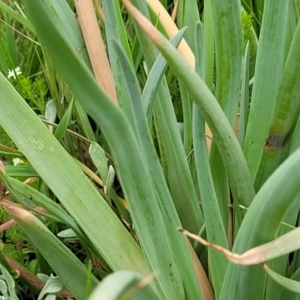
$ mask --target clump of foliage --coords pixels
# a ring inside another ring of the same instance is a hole
[[[21,0],[0,2],[1,31],[0,66],[0,130],[0,195],[3,241],[0,257],[1,280],[0,291],[5,299],[52,299],[56,298],[97,299],[175,299],[181,300],[208,299],[298,299],[300,291],[299,274],[299,185],[300,149],[299,130],[300,44],[299,1],[205,0],[201,1],[115,0],[87,1]]]

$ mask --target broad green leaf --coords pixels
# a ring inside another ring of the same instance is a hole
[[[232,250],[235,253],[242,253],[258,245],[261,245],[277,238],[282,220],[288,208],[292,205],[294,201],[298,201],[299,197],[295,197],[299,192],[300,177],[297,171],[300,166],[300,150],[297,150],[272,174],[257,194],[248,210],[244,220],[240,228]],[[224,281],[220,299],[263,299],[265,290],[266,274],[260,266],[240,267],[229,263]],[[256,285],[257,280],[261,283]],[[229,283],[232,288],[228,289]],[[251,280],[256,277],[255,281]]]
[[[96,300],[100,299],[111,300],[123,300],[127,299],[136,300],[153,300],[158,299],[158,297],[149,285],[147,278],[143,278],[140,274],[130,271],[118,271],[108,276],[98,285],[90,296],[88,300]]]
[[[55,277],[51,274],[45,285],[39,295],[38,300],[43,300],[45,295],[49,294],[53,294],[58,292],[61,291],[64,286],[62,282],[59,277]]]
[[[275,272],[271,269],[265,264],[263,266],[266,272],[270,275],[272,279],[278,283],[278,284],[283,286],[287,289],[293,292],[300,294],[300,282],[285,277]]]
[[[292,273],[296,265],[297,256],[296,253],[300,252],[298,250],[293,253],[294,254],[289,254],[289,253],[271,261],[268,263],[268,267],[272,269],[275,272],[281,274],[286,274],[287,278]],[[291,228],[294,229],[296,227],[291,224],[297,224],[299,203],[300,195],[300,191],[295,197],[284,216],[282,220],[282,225],[277,236],[281,236],[285,234],[290,232]],[[282,285],[278,285],[272,278],[268,277],[266,284],[265,299],[272,299],[277,300],[281,299],[281,296],[286,289]],[[292,264],[290,258],[291,256],[295,259]],[[295,263],[294,267],[291,265]],[[288,268],[289,271],[287,271],[287,266]]]
[[[268,177],[286,157],[288,155],[289,141],[289,137],[297,121],[300,109],[299,95],[300,91],[300,76],[299,72],[300,64],[300,55],[299,51],[300,43],[300,22],[296,29],[294,36],[283,72],[273,116],[271,123],[269,127],[268,136],[266,140],[266,144],[264,147],[261,165],[255,180],[256,180],[255,184],[258,189]]]
[[[244,148],[244,154],[248,164],[251,176],[254,179],[257,174],[264,146],[268,137],[268,132],[277,98],[280,81],[282,77],[283,62],[285,42],[284,35],[286,31],[288,5],[288,1],[279,1],[278,5],[274,5],[274,1],[270,0],[266,0],[264,4],[264,15],[259,40],[253,87],[250,110]]]

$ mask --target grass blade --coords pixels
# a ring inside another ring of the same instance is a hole
[[[150,124],[152,117],[153,107],[159,85],[158,83],[161,81],[167,68],[167,63],[160,53],[157,58],[150,71],[142,93],[142,103],[148,119],[148,123]],[[185,32],[185,28],[183,28],[169,41],[176,47],[177,47]]]
[[[68,108],[62,118],[60,122],[58,127],[56,129],[54,135],[58,140],[59,141],[61,142],[67,130],[67,128],[69,124],[72,114],[73,107],[74,101],[75,100],[72,100]]]

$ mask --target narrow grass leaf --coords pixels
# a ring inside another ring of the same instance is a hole
[[[12,63],[12,67],[15,68],[18,66],[19,66],[19,56],[17,50],[15,37],[14,39],[14,28],[10,17],[8,14],[4,13],[4,22],[5,20],[4,26],[5,28],[4,33],[4,37],[5,43],[7,47],[7,54],[9,58],[7,59]]]
[[[35,33],[34,27],[33,27],[32,23],[18,12],[13,9],[5,3],[1,1],[0,4],[0,8],[2,12],[4,12],[10,16],[14,19],[18,21],[19,23],[23,25],[29,30],[34,33]]]
[[[196,193],[182,141],[179,130],[170,95],[170,93],[166,86],[158,92],[157,99],[154,104],[154,117],[156,130],[160,152],[161,161],[172,198],[176,207],[181,222],[186,224],[192,232],[197,232],[203,223],[203,217],[199,205]]]
[[[203,15],[205,27],[204,25],[204,33],[205,55],[206,58],[205,63],[205,82],[212,92],[214,88],[213,86],[214,74],[215,57],[214,52],[215,54],[214,35],[213,25],[212,14],[212,9],[211,0],[205,0],[204,3],[204,10]]]
[[[189,1],[178,1],[178,5],[177,22],[179,28],[187,27],[188,28],[185,35],[185,39],[195,56],[195,46],[196,46],[194,38],[194,29],[196,25],[196,23],[200,21],[200,14],[197,2],[196,0],[191,0]]]
[[[120,62],[115,58],[117,54],[115,52],[114,48],[112,44],[114,39],[119,42],[131,62],[130,49],[128,43],[125,27],[122,18],[120,6],[119,1],[113,0],[103,0],[101,1],[105,18],[105,27],[107,48],[114,80],[116,88],[116,91],[120,107],[121,107],[127,116],[128,120],[132,121],[132,117],[130,108],[129,99],[122,94],[126,94],[126,87],[125,78],[121,76],[121,69]]]
[[[158,87],[159,87],[159,83],[162,79],[167,68],[167,63],[161,54],[159,54],[148,75],[147,80],[143,89],[142,96],[142,101],[145,112],[147,116],[148,122],[150,124],[152,117],[153,108],[154,102],[156,98]],[[185,32],[186,28],[182,28],[169,42],[176,47],[177,47]]]
[[[69,34],[65,36],[66,41],[74,45],[77,55],[79,59],[85,62],[86,66],[91,69],[91,64],[87,52],[84,40],[82,36],[81,30],[75,15],[66,1],[62,1],[54,2],[50,0],[45,0],[43,6],[47,8],[50,14],[53,19],[53,26],[58,30],[64,29]],[[49,28],[49,34],[52,34],[53,31]],[[35,29],[36,31],[36,27],[33,23]],[[23,2],[26,3],[26,1]]]
[[[161,157],[161,161],[172,198],[176,207],[181,222],[186,224],[193,232],[197,232],[203,223],[203,218],[200,210],[196,193],[189,168],[188,162],[185,156],[187,156],[182,141],[172,103],[169,90],[163,79],[159,87],[159,91],[157,95],[158,99],[154,104],[154,115],[155,125]],[[161,22],[169,37],[175,35],[178,31],[177,27],[172,19],[160,2],[156,0],[154,1],[148,1],[151,7]],[[191,50],[186,41],[182,40],[177,49],[193,68],[195,64],[194,55]],[[145,52],[145,58],[149,65],[152,66],[153,61]]]
[[[248,120],[249,106],[249,60],[250,52],[249,54],[250,49],[249,42],[248,42],[245,49],[242,66],[241,92],[240,110],[239,115],[239,124],[238,135],[241,148],[243,148],[245,137]]]
[[[86,237],[82,231],[73,218],[56,203],[35,189],[30,186],[15,179],[10,177],[4,178],[1,175],[1,178],[7,187],[20,203],[29,207],[34,208],[30,203],[45,208],[56,220],[65,224],[72,229],[77,233],[79,237]]]
[[[59,124],[59,125],[56,129],[54,135],[57,139],[57,140],[61,142],[66,132],[71,119],[74,102],[74,98],[69,105]]]
[[[71,216],[55,202],[44,195],[37,190],[26,184],[8,176],[5,176],[0,173],[0,177],[2,181],[18,203],[22,204],[23,206],[31,209],[39,214],[46,214],[46,216],[55,220],[63,223],[73,230],[77,236],[83,243],[99,260],[104,267],[109,270],[107,263],[95,248],[95,247],[90,241],[82,230]],[[45,212],[38,208],[42,207],[47,211]]]
[[[84,109],[80,103],[80,102],[75,100],[75,114],[77,117],[82,129],[85,136],[91,141],[96,141],[95,133],[94,133],[89,120],[87,114],[84,110]]]
[[[241,14],[239,4],[240,0],[229,1],[215,0],[210,2],[211,8],[215,41],[216,65],[216,97],[224,111],[232,127],[235,125],[238,105],[240,80],[241,76],[242,48],[242,33]]]
[[[207,21],[212,23],[213,29],[213,33],[209,33],[213,37],[206,37],[211,44],[211,38],[214,38],[215,68],[215,96],[224,112],[232,128],[235,127],[237,113],[240,88],[241,67],[242,57],[242,30],[239,4],[239,0],[229,1],[215,0],[210,2],[206,1],[208,5],[208,14],[211,14]],[[217,139],[213,139],[213,142],[210,155],[212,176],[215,185],[216,193],[224,222],[224,225],[227,224],[227,216],[228,196],[229,192],[228,183],[228,177],[226,167],[226,163],[220,149],[215,144]],[[240,223],[242,218],[242,212],[238,206],[238,202],[234,200],[234,212],[238,217],[238,223]]]

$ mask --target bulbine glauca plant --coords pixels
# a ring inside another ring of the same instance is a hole
[[[3,222],[6,232],[0,257],[3,285],[0,289],[5,299],[51,299],[55,298],[98,299],[222,300],[237,299],[298,299],[300,291],[299,229],[300,163],[299,115],[300,107],[300,46],[299,1],[247,0],[173,0],[60,0],[21,0],[14,2],[0,1],[1,24],[0,75],[0,153],[1,157],[0,190]]]

